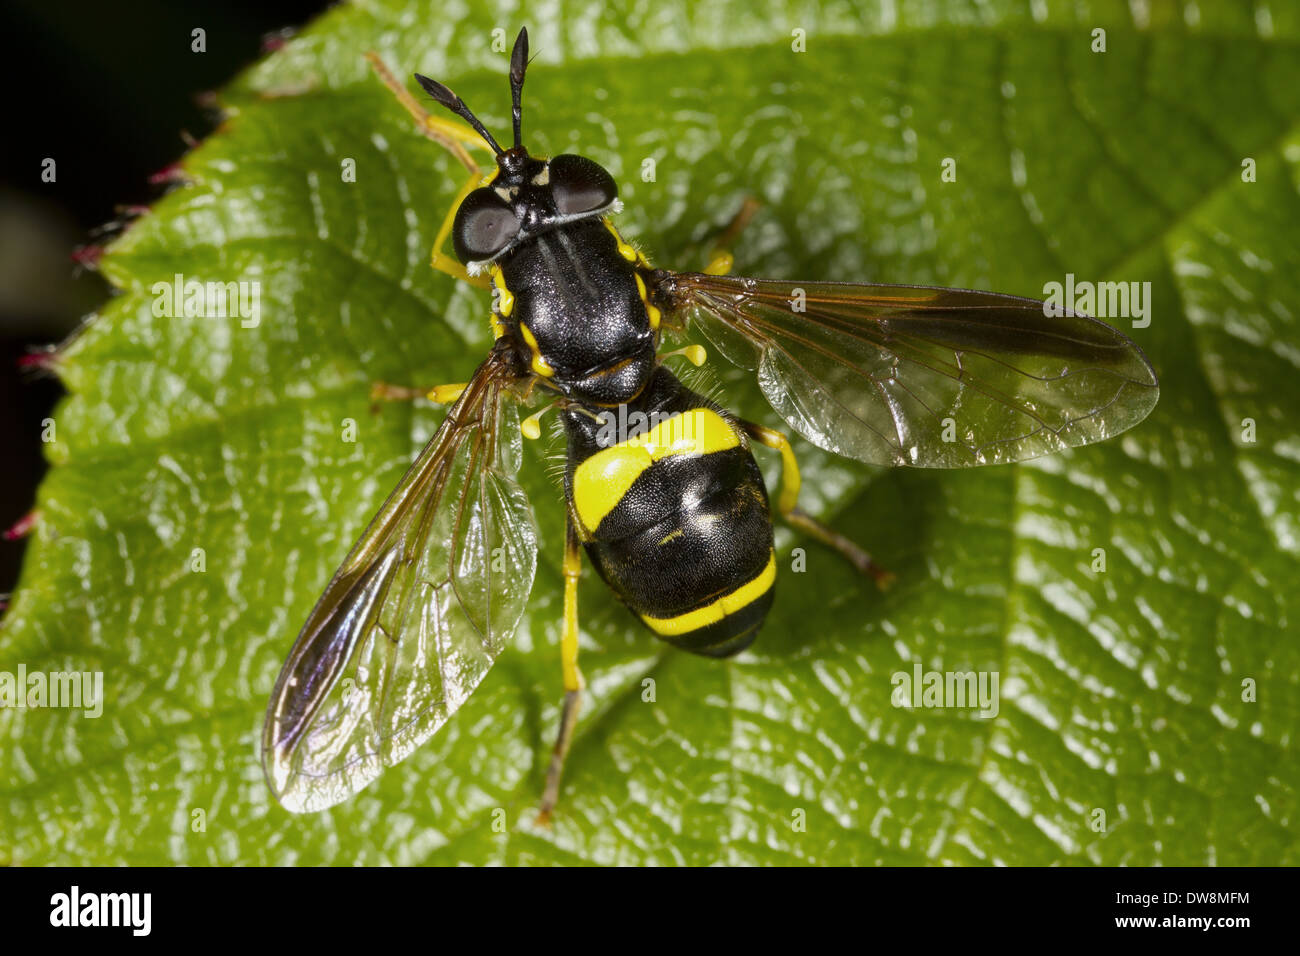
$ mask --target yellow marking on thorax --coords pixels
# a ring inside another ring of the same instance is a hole
[[[551,377],[555,374],[552,366],[542,357],[536,338],[527,325],[521,322],[518,327],[532,353],[531,368],[534,373],[543,377]]]
[[[506,328],[501,319],[510,315],[513,311],[515,300],[513,295],[506,286],[503,274],[499,265],[494,263],[488,267],[492,285],[498,292],[494,311],[490,312],[489,319],[494,337],[499,340],[506,332]]]
[[[607,218],[601,218],[604,224],[613,236],[616,242],[618,251],[623,258],[634,265],[638,265],[644,268],[649,268],[649,263],[645,255],[623,239],[611,221]]]
[[[502,270],[495,264],[490,267],[491,278],[495,288],[498,292],[498,311],[502,317],[508,317],[513,313],[515,298],[506,285]]]
[[[574,472],[573,494],[576,511],[585,529],[593,532],[600,523],[621,501],[638,477],[656,461],[673,456],[703,455],[736,447],[742,443],[739,434],[731,424],[711,409],[696,408],[661,422],[645,432],[603,449],[580,464]]]
[[[613,236],[616,242],[618,252],[625,260],[640,268],[649,269],[650,265],[645,255],[624,240],[607,217],[601,220]],[[639,295],[645,307],[652,330],[658,330],[661,322],[661,311],[649,302],[646,287],[639,271],[635,276]]]
[[[646,286],[641,276],[638,272],[635,276],[635,278],[639,295],[645,307],[649,321],[652,330],[658,330],[661,322],[661,311],[649,301]]]
[[[771,552],[767,564],[759,574],[746,583],[701,608],[670,618],[656,618],[641,614],[643,621],[659,635],[674,636],[688,633],[722,621],[727,616],[739,612],[769,591],[774,583],[776,574],[775,555]]]

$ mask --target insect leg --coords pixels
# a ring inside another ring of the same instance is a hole
[[[432,402],[440,404],[450,404],[455,402],[467,387],[466,383],[445,384],[427,388],[409,387],[392,385],[382,382],[377,382],[372,386],[371,397],[372,401],[406,401],[422,397]]]
[[[736,239],[752,218],[759,206],[758,200],[747,196],[740,210],[716,241],[710,251],[708,261],[703,271],[709,275],[727,275],[734,264],[734,256],[730,250]]]
[[[485,145],[477,132],[462,124],[449,119],[430,115],[400,82],[377,54],[371,51],[364,54],[374,71],[394,96],[415,120],[421,132],[427,137],[445,148],[473,174],[478,175],[482,173],[464,148],[467,144],[483,149]]]
[[[435,269],[479,288],[488,289],[493,285],[487,275],[471,276],[462,264],[442,251],[453,227],[456,212],[467,195],[482,182],[482,174],[476,169],[459,191],[451,204],[448,214],[444,219],[435,238],[430,265]]]
[[[741,426],[754,441],[780,452],[782,456],[782,482],[778,502],[779,513],[787,523],[837,551],[861,573],[870,576],[882,590],[892,583],[894,575],[874,562],[870,555],[851,540],[808,515],[796,505],[801,482],[797,461],[788,438],[782,433],[752,422],[740,421]]]
[[[578,667],[579,642],[577,588],[581,567],[581,555],[578,535],[571,516],[567,522],[566,541],[563,569],[565,586],[564,597],[564,622],[561,648],[565,694],[560,728],[549,766],[538,819],[542,823],[548,821],[552,810],[558,802],[560,783],[565,759],[570,746],[580,707],[581,695],[585,682]]]
[[[485,277],[471,277],[462,265],[441,251],[453,226],[455,212],[467,194],[482,182],[483,172],[468,154],[464,145],[471,145],[481,148],[485,145],[477,132],[457,122],[430,115],[392,73],[377,54],[368,51],[366,57],[375,72],[401,104],[416,121],[418,127],[425,136],[447,149],[470,173],[469,181],[459,191],[437,235],[431,259],[432,267],[481,288],[490,288],[490,281]]]

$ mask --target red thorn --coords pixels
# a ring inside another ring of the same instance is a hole
[[[47,349],[22,355],[18,357],[16,364],[20,370],[36,369],[43,370],[48,370],[53,367],[56,357],[55,352],[51,349]]]
[[[267,54],[280,50],[294,34],[295,30],[290,27],[268,33],[263,36],[261,42],[261,49],[262,53]]]
[[[157,185],[183,181],[186,177],[179,163],[174,163],[169,165],[158,171],[152,174],[148,178],[148,182],[153,185]]]
[[[33,529],[38,519],[38,512],[33,510],[22,517],[12,526],[2,533],[3,540],[11,541],[26,537]]]
[[[152,209],[146,205],[126,205],[119,208],[122,215],[130,217],[139,217],[148,214]]]
[[[103,245],[85,245],[76,247],[73,251],[71,257],[76,264],[89,269],[97,269],[104,249]]]

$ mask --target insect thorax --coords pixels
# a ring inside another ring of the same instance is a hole
[[[654,369],[658,335],[657,311],[646,304],[643,259],[630,249],[602,219],[595,217],[561,225],[527,240],[502,259],[494,273],[494,306],[508,333],[513,334],[523,362],[551,386],[571,398],[587,404],[614,405],[629,401],[641,392]]]

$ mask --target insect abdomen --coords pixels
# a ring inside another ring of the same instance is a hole
[[[652,427],[618,441],[594,440],[592,428],[572,421],[567,489],[590,558],[606,582],[658,637],[679,647],[710,656],[729,656],[751,644],[771,605],[775,575],[771,520],[762,476],[739,429],[725,412],[683,387],[662,367],[648,388]]]

